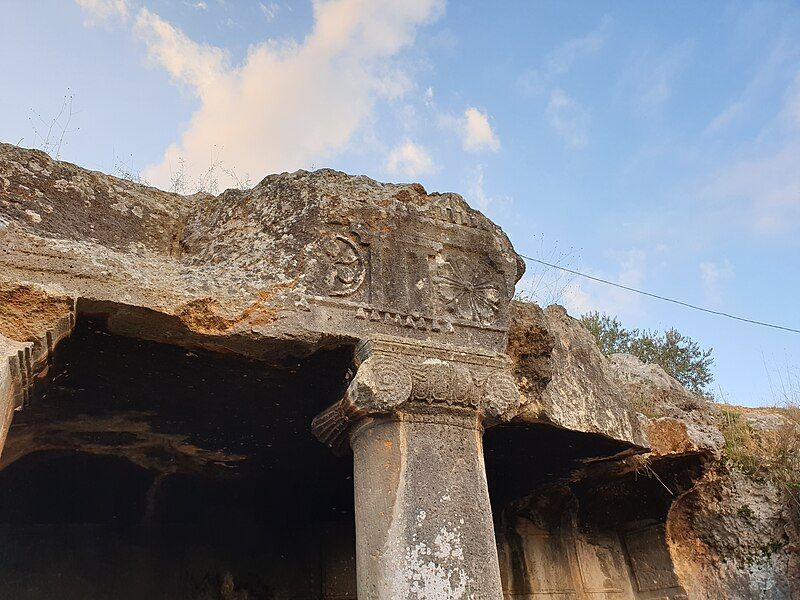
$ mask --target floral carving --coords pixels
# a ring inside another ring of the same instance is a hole
[[[441,361],[435,362],[429,362],[413,365],[411,369],[413,382],[412,399],[430,404],[442,404],[468,406],[476,407],[478,402],[471,373],[466,366]]]
[[[455,349],[381,336],[365,340],[356,348],[354,359],[358,368],[342,400],[316,417],[312,424],[313,432],[319,439],[335,448],[344,447],[350,425],[371,415],[398,415],[398,418],[457,424],[451,417],[468,417],[477,428],[488,427],[510,420],[519,413],[522,402],[507,356],[470,352],[466,349]]]
[[[343,235],[334,235],[323,242],[323,249],[329,265],[329,270],[326,276],[328,288],[328,294],[334,296],[346,296],[355,293],[363,284],[366,274],[365,262],[356,243]]]
[[[463,319],[475,321],[485,324],[492,321],[499,309],[501,301],[504,297],[502,281],[497,273],[486,265],[477,261],[473,262],[457,259],[449,259],[440,265],[433,280],[439,297],[443,303],[446,310]]]

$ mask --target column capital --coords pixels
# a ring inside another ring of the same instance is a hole
[[[312,423],[312,429],[316,437],[339,452],[346,445],[348,428],[355,422],[367,416],[422,412],[429,414],[440,412],[473,413],[485,426],[512,419],[520,407],[520,395],[510,369],[510,360],[507,356],[419,343],[397,338],[377,337],[362,341],[355,350],[355,362],[358,369],[343,398],[316,417]]]

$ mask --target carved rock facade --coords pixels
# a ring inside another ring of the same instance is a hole
[[[524,266],[503,231],[455,194],[428,193],[417,184],[389,184],[328,170],[270,175],[250,190],[229,190],[218,196],[183,197],[52,160],[46,154],[0,143],[0,546],[0,596],[25,599],[56,589],[59,597],[294,597],[325,600],[438,597],[599,598],[625,600],[707,597],[793,599],[799,591],[793,495],[724,471],[719,421],[712,406],[691,396],[657,369],[601,355],[588,332],[558,306],[546,309],[510,302]],[[187,523],[197,547],[182,537],[149,546],[141,529],[163,534],[176,522]],[[349,442],[353,455],[338,459],[312,438],[310,424],[316,435],[341,451]],[[163,572],[132,570],[130,565],[157,564]],[[635,407],[655,407],[650,418]]]

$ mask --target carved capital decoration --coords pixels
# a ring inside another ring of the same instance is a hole
[[[408,400],[412,392],[413,383],[411,374],[403,364],[380,357],[370,357],[361,364],[357,374],[347,392],[350,397],[349,401],[363,411],[368,412],[390,412]]]
[[[477,408],[479,404],[475,383],[469,369],[465,365],[437,359],[427,359],[422,362],[408,365],[412,374],[413,384],[411,397],[414,401],[430,405],[436,404]]]
[[[520,400],[520,394],[515,382],[511,374],[506,372],[493,372],[487,377],[482,386],[485,393],[485,399],[484,406],[487,416],[494,417],[502,419],[519,408]]]
[[[356,350],[356,362],[358,369],[343,398],[314,419],[312,429],[317,438],[337,450],[342,450],[347,443],[347,432],[351,424],[368,416],[420,412],[468,411],[475,414],[486,426],[509,420],[517,414],[520,406],[520,395],[509,369],[507,357],[413,343],[397,338],[380,338],[363,342]]]

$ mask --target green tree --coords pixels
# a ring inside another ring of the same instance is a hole
[[[600,349],[604,354],[627,353],[634,355],[644,362],[658,364],[690,391],[701,394],[708,394],[707,388],[713,380],[711,369],[713,362],[712,349],[704,349],[695,341],[672,328],[662,332],[648,330],[626,329],[618,319],[595,311],[582,316],[581,321],[594,336]]]

